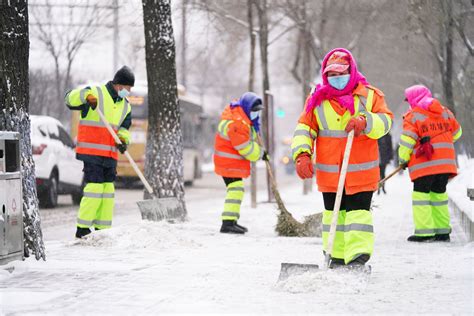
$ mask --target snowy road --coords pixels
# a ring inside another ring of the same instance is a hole
[[[244,236],[231,236],[219,234],[219,215],[224,196],[224,188],[219,178],[212,176],[197,182],[196,186],[187,190],[188,222],[174,225],[141,221],[132,199],[141,198],[141,191],[118,190],[117,209],[113,229],[92,234],[87,240],[79,242],[73,240],[75,207],[63,206],[58,214],[43,212],[48,261],[44,262],[28,261],[11,263],[12,273],[0,269],[0,313],[6,315],[47,313],[58,314],[157,314],[170,313],[311,314],[331,313],[385,314],[389,313],[410,314],[422,313],[473,314],[473,248],[454,221],[451,243],[412,244],[405,241],[412,231],[410,187],[408,176],[397,176],[387,184],[388,195],[375,196],[374,222],[376,233],[376,242],[374,255],[370,262],[374,270],[368,283],[356,277],[329,272],[311,273],[289,279],[283,283],[276,283],[281,262],[323,263],[320,238],[278,238],[273,231],[276,220],[276,210],[273,204],[261,203],[256,210],[250,209],[248,195],[243,206],[241,221],[251,231]],[[322,198],[316,191],[309,196],[301,196],[301,184],[293,178],[282,177],[282,196],[287,202],[287,208],[299,217],[322,210]],[[259,192],[260,200],[265,200],[265,192]]]

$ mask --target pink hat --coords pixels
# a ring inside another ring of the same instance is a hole
[[[339,73],[343,72],[349,68],[350,64],[350,57],[347,53],[340,51],[335,51],[329,58],[326,64],[326,66],[323,72],[323,74],[325,74],[330,71],[338,72]]]
[[[405,100],[409,103],[411,108],[418,107],[426,110],[433,101],[432,95],[430,90],[426,87],[422,85],[413,85],[405,90],[405,96],[406,96]]]

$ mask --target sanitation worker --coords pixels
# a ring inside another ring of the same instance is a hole
[[[134,85],[135,77],[130,68],[124,66],[115,73],[113,80],[103,85],[74,89],[67,93],[65,99],[66,105],[72,110],[80,111],[76,151],[76,158],[83,161],[85,185],[77,217],[77,223],[76,238],[81,238],[90,233],[93,226],[95,230],[111,228],[114,206],[114,183],[116,176],[116,171],[118,152],[124,153],[130,141],[130,134],[129,129],[132,122],[131,107],[126,98]],[[105,117],[119,137],[123,144],[116,144],[114,140],[100,119],[97,108],[101,110]]]
[[[412,201],[413,219],[415,228],[414,235],[408,237],[408,241],[414,242],[441,241],[449,242],[451,229],[446,188],[449,178],[456,176],[457,170],[455,159],[456,155],[453,143],[461,137],[462,129],[451,111],[445,107],[437,100],[433,98],[429,89],[422,85],[414,85],[405,90],[406,101],[410,104],[410,108],[403,118],[403,130],[400,140],[400,146],[398,152],[400,164],[407,165],[413,185]]]
[[[331,268],[347,265],[357,268],[362,267],[372,255],[374,243],[373,222],[370,209],[373,192],[377,190],[380,177],[379,168],[379,156],[377,139],[388,133],[392,125],[393,115],[386,105],[382,91],[368,84],[364,76],[358,71],[355,59],[347,49],[337,48],[328,53],[323,60],[321,71],[322,81],[307,98],[305,108],[298,121],[291,146],[298,176],[302,179],[312,178],[315,170],[318,189],[322,193],[325,207],[323,214],[323,251],[326,251],[331,221],[335,202],[339,176],[349,131],[354,131],[354,139],[350,156],[344,188],[330,264]],[[316,154],[316,164],[313,168],[312,154]]]
[[[227,189],[222,215],[222,225],[220,229],[221,233],[243,234],[249,230],[245,227],[237,223],[240,216],[240,209],[244,194],[244,187],[243,178],[247,178],[250,174],[250,161],[254,162],[260,159],[264,160],[268,160],[268,154],[257,144],[257,135],[260,127],[259,120],[263,107],[261,98],[252,92],[246,92],[239,99],[232,102],[223,111],[215,138],[214,157],[215,173],[222,176]]]

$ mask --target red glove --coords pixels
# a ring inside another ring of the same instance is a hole
[[[354,130],[354,136],[359,136],[366,127],[367,124],[366,119],[364,116],[359,116],[356,118],[354,117],[350,119],[345,128],[345,131],[348,133],[353,130]]]
[[[311,159],[311,156],[307,153],[302,153],[297,157],[296,162],[296,169],[298,176],[302,179],[312,178],[314,173],[313,166]]]
[[[426,160],[431,160],[432,156],[434,152],[434,149],[430,141],[430,137],[428,136],[426,136],[422,138],[420,142],[421,143],[416,152],[416,158],[418,158],[423,155],[428,159]]]

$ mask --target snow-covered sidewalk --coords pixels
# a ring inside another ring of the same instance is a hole
[[[345,277],[332,271],[305,274],[277,284],[280,262],[323,263],[320,238],[278,238],[273,229],[277,219],[275,205],[262,203],[257,209],[250,209],[248,195],[243,206],[241,224],[248,226],[250,232],[244,236],[218,234],[220,222],[219,215],[224,196],[224,190],[212,189],[214,198],[188,200],[189,222],[179,224],[141,222],[137,209],[130,209],[130,215],[121,218],[112,230],[96,232],[83,242],[65,238],[47,241],[47,262],[37,262],[33,259],[9,264],[13,272],[0,269],[0,314],[115,314],[213,313],[264,314],[320,314],[324,313],[377,314],[395,313],[404,314],[426,313],[473,314],[473,248],[454,221],[451,243],[412,244],[405,241],[413,231],[411,209],[411,185],[406,175],[393,177],[386,186],[389,195],[375,195],[374,215],[376,235],[375,253],[371,260],[372,274],[368,283]],[[287,202],[287,208],[299,217],[322,210],[322,198],[318,192],[302,197],[301,183],[295,183],[283,189],[282,196]]]

